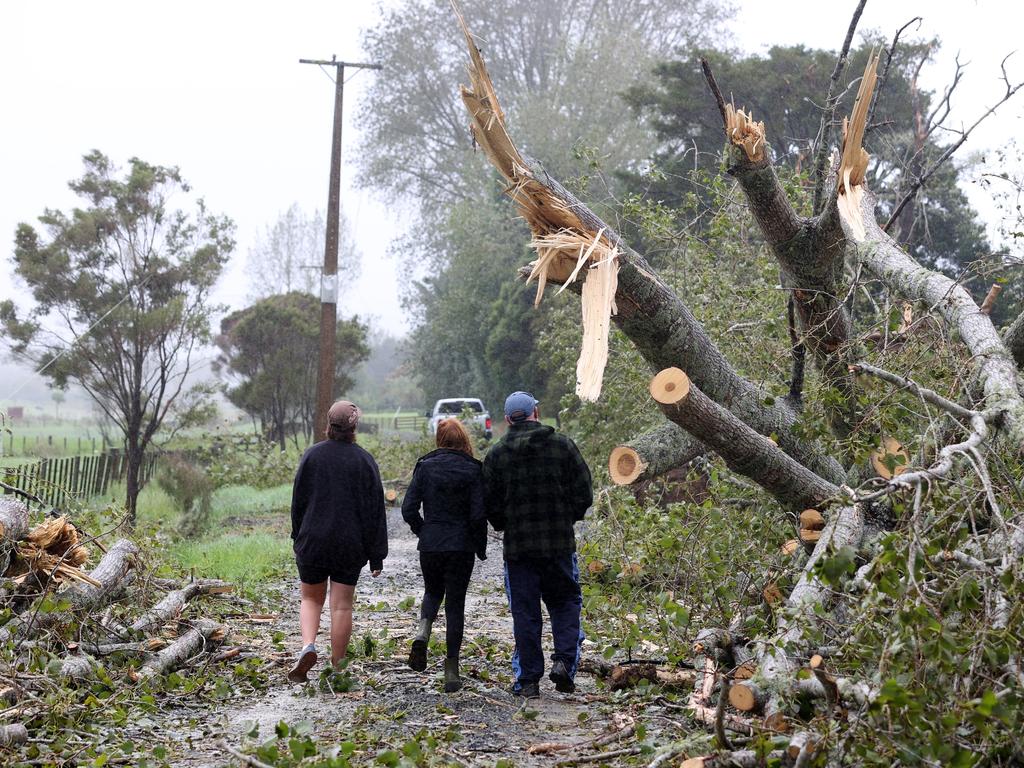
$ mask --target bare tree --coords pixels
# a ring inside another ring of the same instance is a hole
[[[273,224],[268,226],[249,251],[246,266],[250,281],[250,298],[254,300],[295,291],[319,295],[320,275],[324,256],[325,240],[325,221],[319,209],[309,216],[294,202]],[[358,278],[360,270],[360,256],[356,247],[348,219],[342,213],[339,222],[339,273],[353,280]]]

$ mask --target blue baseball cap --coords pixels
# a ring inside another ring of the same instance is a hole
[[[509,395],[506,399],[504,406],[504,414],[511,421],[515,423],[526,420],[531,415],[539,402],[529,393],[524,391],[516,391]]]

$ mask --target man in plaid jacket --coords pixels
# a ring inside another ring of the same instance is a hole
[[[548,608],[554,644],[550,677],[558,691],[570,693],[575,690],[574,680],[583,639],[580,618],[582,603],[573,523],[582,520],[593,499],[590,470],[572,440],[539,421],[538,402],[527,392],[514,392],[506,399],[504,411],[509,430],[484,458],[483,471],[488,519],[495,529],[504,533],[505,586],[513,619],[515,646],[512,663],[515,680],[511,693],[529,698],[539,697],[539,681],[543,674],[541,600]]]

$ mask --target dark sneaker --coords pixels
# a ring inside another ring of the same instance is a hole
[[[408,659],[408,666],[412,669],[420,672],[425,671],[427,664],[427,658],[428,642],[420,638],[415,638],[412,643]]]
[[[510,692],[515,697],[521,697],[527,699],[535,699],[540,697],[539,683],[535,682],[521,683],[518,687],[513,686]]]
[[[570,676],[564,662],[558,660],[554,661],[548,678],[554,683],[557,691],[563,693],[573,693],[575,690],[575,685],[573,680]]]
[[[315,664],[317,660],[317,654],[314,646],[312,644],[306,646],[300,653],[295,664],[287,674],[287,678],[290,682],[297,683],[302,683],[307,682],[307,676],[309,671]]]

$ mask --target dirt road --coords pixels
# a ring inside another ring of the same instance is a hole
[[[383,576],[374,580],[364,571],[358,586],[351,668],[355,687],[344,694],[322,690],[315,682],[302,686],[287,683],[284,674],[299,645],[297,584],[290,582],[280,585],[281,605],[275,619],[259,628],[275,661],[272,683],[264,693],[239,700],[229,700],[221,710],[198,717],[196,711],[187,711],[167,724],[166,732],[178,735],[168,743],[170,764],[195,768],[239,764],[214,745],[220,738],[234,746],[249,745],[273,738],[275,725],[282,721],[292,726],[304,720],[312,724],[313,736],[321,747],[350,741],[356,745],[355,762],[369,761],[387,749],[400,749],[407,740],[424,733],[435,737],[437,757],[467,765],[494,765],[501,759],[518,766],[551,765],[573,753],[529,754],[528,747],[545,742],[577,744],[597,737],[610,723],[605,696],[597,693],[590,675],[580,675],[576,694],[559,694],[545,677],[540,700],[525,702],[506,693],[510,683],[511,623],[502,586],[500,542],[491,541],[488,561],[477,562],[467,599],[466,640],[463,651],[463,691],[445,695],[441,681],[443,655],[432,650],[426,673],[415,673],[405,665],[409,642],[415,632],[421,589],[416,542],[396,510],[389,511],[390,551]],[[435,640],[443,641],[443,611],[435,626]],[[320,658],[329,651],[323,624],[321,629]],[[278,632],[277,651],[269,644]],[[258,737],[247,736],[258,728]]]

